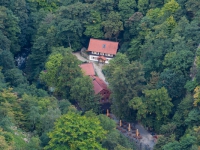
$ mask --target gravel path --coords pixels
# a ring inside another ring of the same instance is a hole
[[[98,77],[102,79],[106,84],[107,82],[105,81],[105,77],[103,73],[102,72],[102,66],[100,65],[98,65],[92,61],[89,60],[82,57],[78,51],[77,53],[73,53],[79,60],[84,61],[92,62],[96,73],[97,73]]]
[[[153,150],[154,145],[155,145],[153,136],[140,124],[138,123],[134,125],[133,124],[132,122],[131,125],[131,126],[135,126],[132,128],[137,129],[138,129],[139,132],[142,138],[142,139],[139,140],[133,137],[128,135],[129,132],[122,132],[122,134],[123,134],[130,139],[137,145],[138,149],[143,150]],[[110,118],[116,121],[116,122],[119,126],[119,121],[115,116],[114,114],[110,114]],[[122,122],[122,126],[124,124],[123,120]],[[128,125],[126,128],[127,130]],[[119,131],[121,132],[120,129]]]
[[[143,138],[139,141],[142,143],[149,146],[150,149],[153,149],[154,144],[155,145],[153,136],[140,124],[136,124],[135,126],[136,130],[137,128],[139,132],[142,137]]]
[[[153,150],[153,146],[155,145],[153,137],[141,124],[136,124],[135,126],[136,130],[137,128],[139,132],[142,137],[142,139],[138,141],[134,141],[137,143],[138,142],[142,144],[142,145],[146,147],[142,147],[139,149],[152,150]],[[90,61],[82,57],[78,51],[77,53],[73,53],[79,60],[84,61],[92,62],[94,66],[96,72],[99,78],[100,78],[108,84],[105,80],[105,77],[103,73],[102,72],[102,66],[98,65],[92,61]],[[113,119],[117,122],[119,121],[114,117]]]

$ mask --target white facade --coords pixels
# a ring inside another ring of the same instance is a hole
[[[98,59],[96,59],[100,56],[93,55],[89,55],[89,60],[94,61],[98,61]],[[109,60],[113,58],[108,58],[104,56],[106,59],[105,63],[109,63]],[[102,56],[103,56],[103,55],[102,54]]]

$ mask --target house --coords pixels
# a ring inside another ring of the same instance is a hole
[[[101,62],[99,63],[108,63],[110,59],[111,59],[116,55],[118,47],[118,42],[115,42],[103,40],[93,39],[91,37],[89,44],[87,52],[89,52],[89,60]]]
[[[106,84],[103,80],[96,76],[91,76],[94,89],[95,93],[96,94],[100,94],[101,96],[100,104],[101,102],[101,104],[105,103],[109,103],[110,102],[109,99],[111,93],[109,89],[108,89]]]
[[[83,63],[85,64],[81,64],[80,66],[84,74],[90,76],[95,76],[95,72],[94,68],[93,63]]]
[[[107,85],[103,80],[96,76],[95,77],[95,72],[94,68],[93,63],[84,63],[86,64],[81,64],[80,66],[84,73],[86,75],[90,76],[91,80],[92,78],[93,87],[95,94],[100,94],[101,96],[100,102],[101,104],[108,103],[109,103],[110,91],[107,87]]]

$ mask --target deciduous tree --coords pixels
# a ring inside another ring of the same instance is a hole
[[[62,116],[56,121],[55,125],[54,130],[49,133],[48,135],[50,139],[49,143],[50,144],[44,148],[47,149],[69,149],[73,150],[78,149],[95,149],[104,150],[101,145],[102,140],[105,138],[106,131],[100,126],[100,122],[97,117],[87,118],[89,117],[83,116],[79,116],[81,115],[74,113],[70,112],[67,114]]]

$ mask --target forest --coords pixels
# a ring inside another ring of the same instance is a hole
[[[71,52],[77,52],[83,47],[87,48],[90,38],[100,39],[119,42],[118,53],[103,69],[111,93],[111,112],[118,118],[131,122],[139,122],[145,127],[161,136],[154,147],[154,150],[200,150],[200,29],[200,0],[194,0],[0,0],[0,149],[5,150],[103,150],[134,150],[138,149],[130,141],[117,130],[115,122],[102,114],[99,102],[99,95],[95,95],[91,79],[83,74],[79,66],[82,62],[75,57]],[[74,106],[78,103],[81,111]]]

